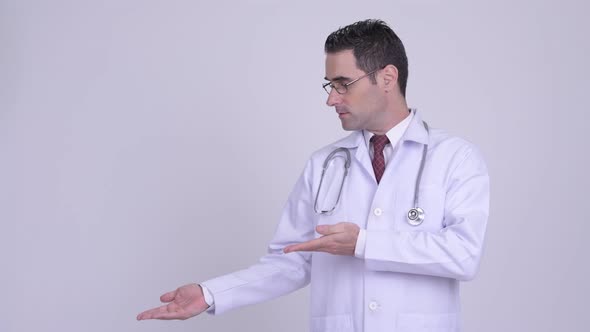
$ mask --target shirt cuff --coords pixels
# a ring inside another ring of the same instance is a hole
[[[366,230],[362,229],[360,229],[357,239],[354,255],[358,258],[364,259],[365,254],[366,240]]]
[[[199,284],[203,292],[205,302],[209,305],[209,308],[207,310],[208,312],[213,310],[215,305],[213,296],[209,289],[203,285],[201,284]]]

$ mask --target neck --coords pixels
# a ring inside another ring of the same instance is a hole
[[[376,135],[384,135],[391,129],[397,125],[405,119],[410,113],[404,97],[390,104],[388,108],[383,114],[384,115],[382,119],[380,119],[379,128],[373,129],[369,129],[369,131]]]

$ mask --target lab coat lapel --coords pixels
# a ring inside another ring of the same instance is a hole
[[[428,133],[425,128],[423,121],[419,113],[414,110],[414,116],[400,142],[411,141],[423,144],[428,144]]]
[[[400,188],[404,182],[411,183],[412,180],[408,177],[404,178],[396,177],[395,174],[410,174],[415,167],[414,165],[419,165],[422,155],[422,146],[428,143],[428,133],[425,128],[422,120],[418,113],[414,110],[414,116],[394,152],[392,158],[387,165],[381,181],[387,183],[393,184],[395,188]]]
[[[359,132],[360,140],[355,156],[357,160],[362,167],[366,174],[376,182],[375,175],[372,165],[370,157],[362,132]]]
[[[356,148],[356,153],[354,153],[355,158],[369,177],[375,179],[374,173],[371,162],[369,154],[364,140],[363,131],[355,131],[348,136],[333,144],[338,147],[345,147],[351,149]]]

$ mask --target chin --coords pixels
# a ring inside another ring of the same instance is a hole
[[[353,131],[358,130],[357,128],[349,125],[347,125],[343,123],[342,124],[342,129],[346,131]]]

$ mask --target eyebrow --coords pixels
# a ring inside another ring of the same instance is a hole
[[[352,80],[348,77],[341,76],[337,76],[331,80],[326,77],[323,78],[327,81],[333,82],[335,81],[339,82]]]

